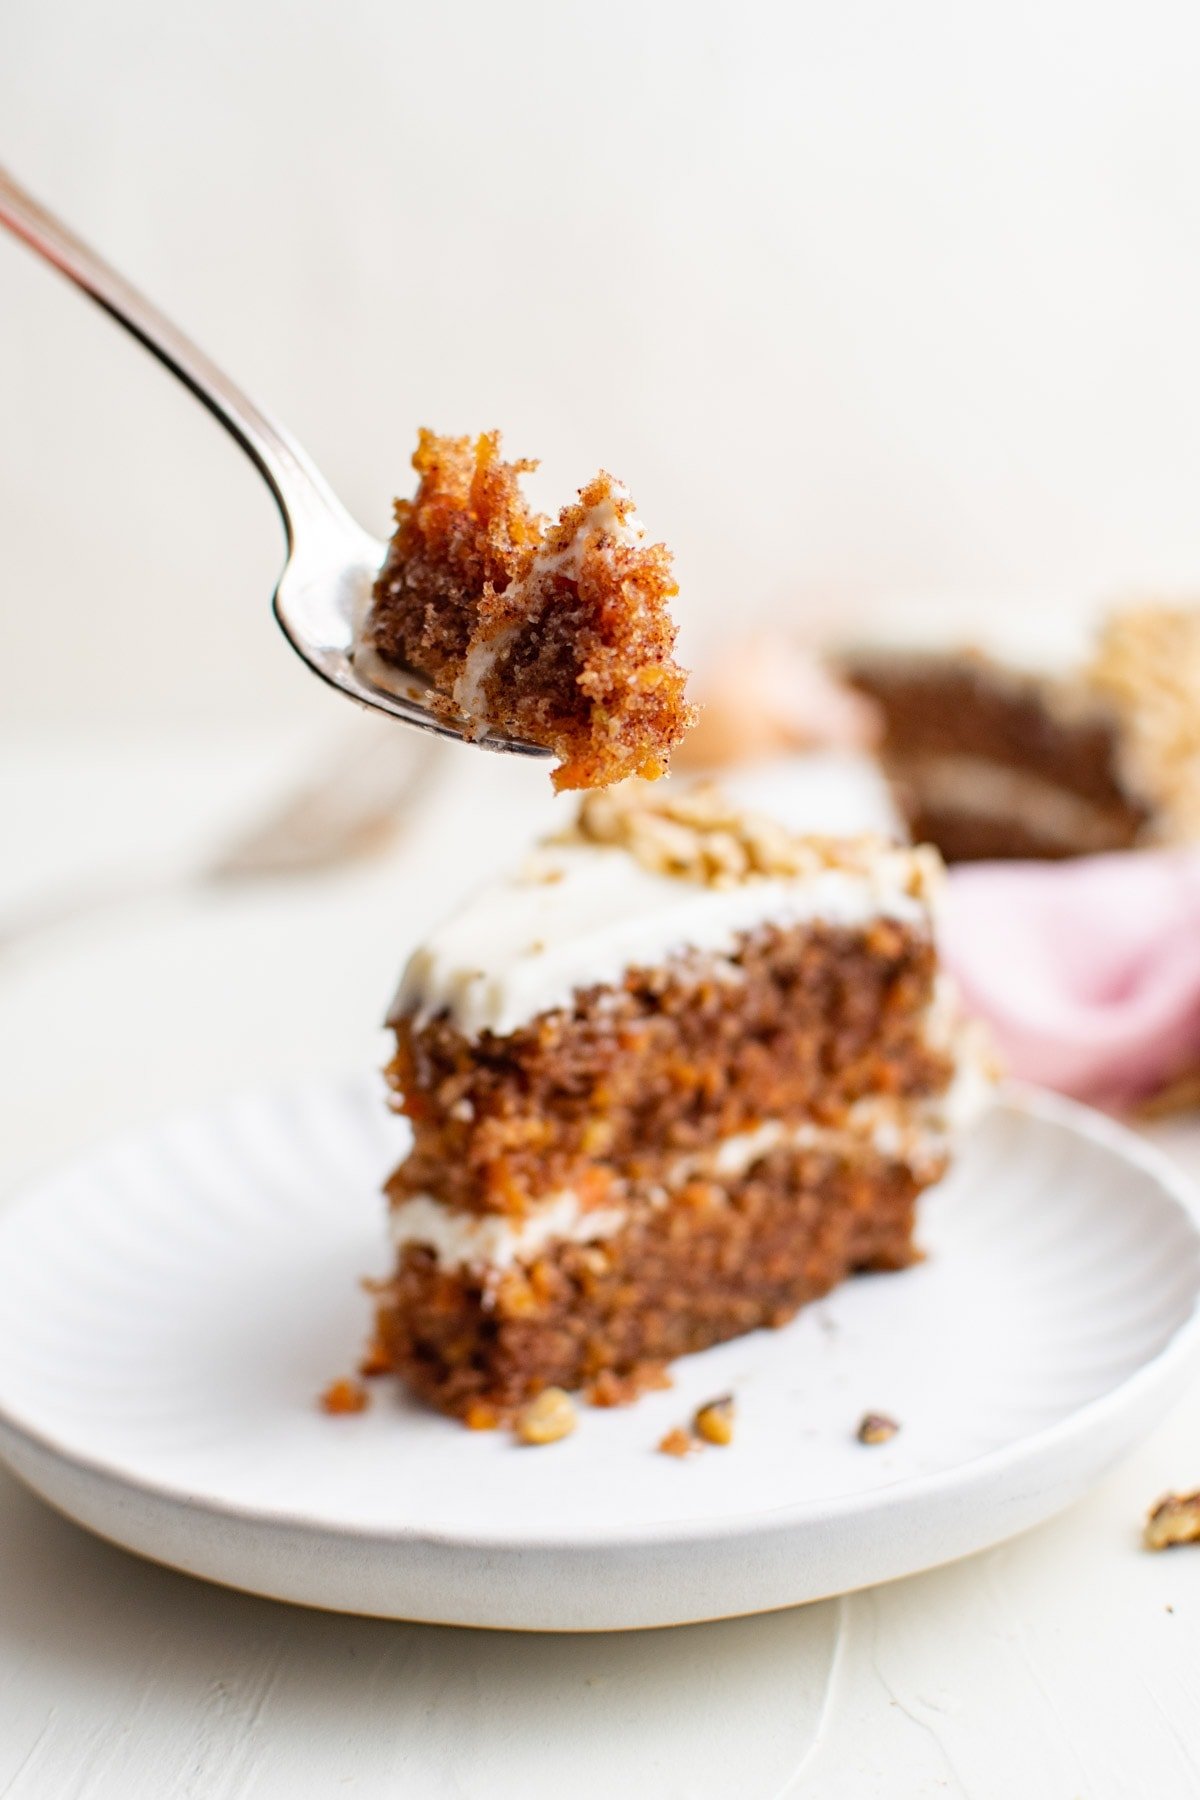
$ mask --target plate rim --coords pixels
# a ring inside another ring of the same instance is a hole
[[[554,1555],[724,1543],[791,1530],[818,1530],[857,1515],[943,1501],[957,1489],[966,1492],[1077,1438],[1093,1431],[1200,1358],[1200,1277],[1196,1279],[1189,1311],[1158,1350],[1117,1383],[1055,1421],[974,1456],[928,1472],[900,1476],[872,1488],[785,1503],[768,1509],[703,1517],[592,1525],[578,1531],[491,1532],[440,1531],[411,1526],[363,1526],[294,1509],[266,1508],[209,1495],[179,1483],[147,1477],[115,1459],[75,1450],[50,1431],[23,1418],[4,1399],[0,1375],[0,1460],[23,1479],[6,1452],[5,1434],[19,1439],[35,1454],[112,1487],[214,1519],[278,1531],[300,1539],[315,1537],[395,1549],[527,1554],[533,1549]],[[992,1106],[1059,1126],[1149,1174],[1183,1220],[1200,1249],[1200,1186],[1170,1155],[1117,1120],[1082,1103],[1034,1085],[1005,1080]],[[363,1076],[333,1077],[234,1091],[198,1107],[176,1109],[145,1125],[113,1134],[26,1185],[0,1211],[0,1248],[10,1220],[62,1179],[129,1146],[255,1102],[363,1089]]]

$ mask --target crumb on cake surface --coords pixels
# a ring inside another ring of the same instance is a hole
[[[536,463],[501,459],[499,433],[448,439],[423,430],[412,463],[420,479],[415,498],[396,502],[396,527],[374,594],[364,637],[383,661],[420,671],[432,684],[431,704],[444,716],[461,718],[479,736],[492,728],[550,749],[561,761],[552,778],[557,789],[602,786],[635,774],[653,778],[665,772],[672,748],[694,720],[685,695],[686,674],[672,658],[676,632],[667,603],[678,592],[666,547],[648,542],[627,491],[609,475],[600,473],[552,525],[528,508],[519,481]]]

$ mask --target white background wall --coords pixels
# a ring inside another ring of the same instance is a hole
[[[1200,588],[1200,14],[1188,3],[1045,0],[729,4],[727,0],[472,0],[444,5],[398,0],[9,0],[0,11],[0,150],[13,169],[141,283],[306,441],[365,522],[383,531],[420,422],[459,432],[499,423],[513,451],[543,456],[534,497],[558,503],[601,462],[629,480],[650,526],[676,548],[691,648],[752,619],[845,617],[920,592],[952,605],[1056,595],[1070,605],[1142,585]],[[333,706],[284,651],[267,612],[281,542],[267,495],[205,415],[133,345],[18,246],[0,242],[0,680],[7,717],[53,725],[71,715],[103,725],[297,720]]]

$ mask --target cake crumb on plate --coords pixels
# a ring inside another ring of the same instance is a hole
[[[341,1377],[331,1382],[320,1396],[320,1405],[325,1412],[331,1415],[339,1415],[361,1413],[369,1406],[370,1398],[367,1390],[361,1381],[348,1377]]]

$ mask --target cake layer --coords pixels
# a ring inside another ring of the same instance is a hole
[[[542,1014],[506,1035],[468,1036],[448,1017],[396,1020],[397,1052],[387,1075],[413,1125],[414,1149],[387,1186],[394,1203],[425,1194],[467,1211],[524,1215],[537,1199],[571,1189],[592,1205],[606,1205],[619,1181],[663,1179],[677,1160],[767,1122],[840,1127],[865,1096],[919,1104],[946,1089],[955,1066],[935,985],[936,957],[927,922],[877,917],[859,927],[815,923],[761,927],[732,940],[723,956],[690,950],[659,967],[627,969],[616,986],[595,985],[576,994],[569,1008]]]
[[[432,1250],[412,1245],[402,1251],[396,1276],[379,1290],[379,1350],[418,1395],[474,1424],[499,1423],[526,1399],[549,1385],[587,1389],[595,1400],[626,1398],[669,1360],[762,1326],[777,1326],[856,1270],[904,1267],[911,1259],[914,1200],[941,1165],[914,1166],[865,1147],[849,1154],[827,1147],[776,1146],[738,1175],[689,1181],[669,1207],[634,1194],[623,1224],[598,1242],[556,1240],[527,1262],[496,1272],[440,1262]]]

